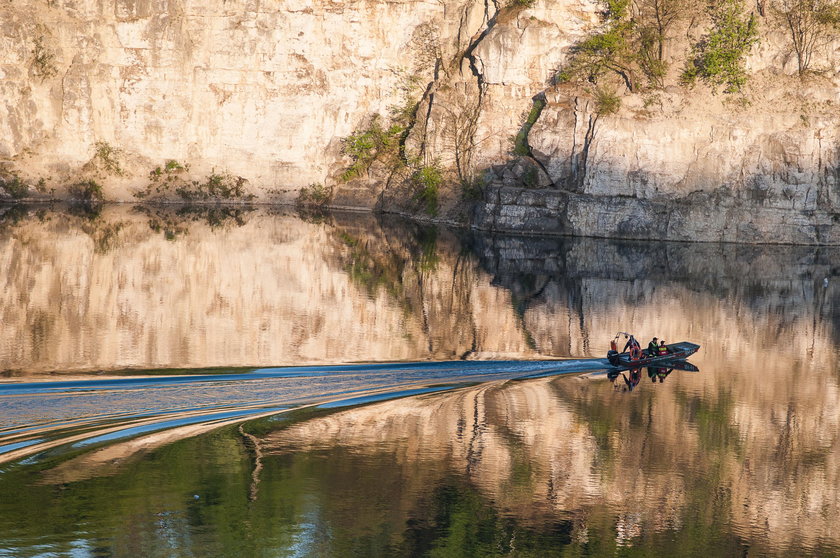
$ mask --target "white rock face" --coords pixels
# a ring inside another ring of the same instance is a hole
[[[538,3],[532,10],[499,13],[495,3],[472,0],[339,1],[87,0],[26,1],[3,5],[0,48],[3,102],[0,106],[0,162],[28,179],[43,178],[56,188],[85,176],[80,170],[94,155],[97,141],[118,149],[122,174],[97,175],[109,198],[124,199],[148,182],[148,172],[171,159],[190,166],[194,176],[222,171],[247,178],[254,194],[293,194],[302,186],[330,180],[343,166],[340,141],[376,114],[387,115],[390,108],[404,101],[400,86],[413,74],[421,89],[432,88],[438,101],[422,108],[429,157],[451,166],[456,158],[455,133],[472,146],[462,172],[471,173],[477,167],[504,161],[523,112],[562,59],[564,50],[597,23],[597,4],[589,0]],[[467,108],[477,122],[462,130]],[[437,58],[438,80],[433,76]]]
[[[169,158],[189,164],[194,172],[228,171],[246,178],[259,189],[293,189],[323,181],[341,153],[339,141],[373,113],[385,113],[388,106],[398,102],[400,72],[413,64],[412,34],[419,25],[430,24],[449,34],[445,18],[457,4],[433,1],[303,1],[85,0],[27,1],[3,4],[0,22],[0,71],[4,75],[0,108],[0,158],[13,161],[17,170],[32,177],[51,175],[54,183],[66,180],[93,155],[95,142],[104,141],[123,152],[123,166],[133,180],[106,177],[106,191],[116,197],[125,197],[133,186],[143,184],[149,171]],[[35,60],[36,41],[46,58]],[[133,156],[141,157],[135,166],[125,162]]]
[[[746,61],[751,80],[743,98],[676,86],[681,63],[706,27],[682,22],[666,46],[671,65],[664,89],[630,91],[616,87],[623,106],[614,115],[597,116],[591,90],[554,84],[553,78],[568,60],[570,47],[600,28],[604,6],[597,0],[536,0],[530,8],[486,0],[52,0],[5,3],[0,21],[0,178],[13,171],[34,185],[43,178],[42,192],[93,177],[103,185],[107,198],[125,200],[149,184],[149,172],[171,159],[188,166],[183,183],[220,173],[242,178],[249,194],[278,202],[294,198],[300,189],[316,182],[336,188],[335,204],[419,212],[409,170],[374,169],[346,184],[338,178],[351,162],[342,152],[342,140],[380,114],[386,124],[394,107],[417,106],[403,140],[402,158],[411,164],[439,164],[445,172],[440,215],[459,216],[460,184],[499,180],[505,185],[565,191],[584,196],[579,216],[548,208],[562,233],[595,234],[604,221],[625,222],[613,209],[615,197],[669,204],[668,212],[680,211],[682,199],[698,195],[715,196],[719,204],[767,213],[760,223],[736,234],[718,227],[707,239],[762,241],[781,220],[824,229],[837,209],[840,168],[840,39],[819,44],[812,65],[820,72],[800,81],[785,35],[768,17],[760,18],[761,41]],[[529,154],[513,162],[514,138],[527,130]],[[785,236],[784,242],[825,242],[825,231]],[[95,157],[102,141],[115,150],[116,169]],[[537,98],[546,105],[535,122],[528,116]],[[690,238],[694,232],[669,232],[667,238]],[[536,218],[525,228],[545,230]],[[608,235],[626,236],[620,226]],[[816,221],[805,214],[824,211]]]

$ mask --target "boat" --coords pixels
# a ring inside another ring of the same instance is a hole
[[[666,366],[669,361],[683,360],[696,352],[701,347],[694,343],[684,341],[682,342],[664,345],[668,348],[667,354],[661,354],[649,355],[646,350],[632,350],[627,352],[619,353],[616,349],[615,339],[611,343],[611,349],[607,354],[607,358],[610,364],[615,367],[621,367],[634,368],[655,365],[659,365]]]

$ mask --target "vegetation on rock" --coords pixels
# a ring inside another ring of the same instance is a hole
[[[251,200],[254,196],[246,192],[244,187],[247,181],[244,177],[235,177],[228,173],[221,174],[211,173],[204,182],[192,181],[188,184],[183,184],[175,188],[175,192],[185,201]]]
[[[416,189],[415,194],[416,199],[423,203],[425,211],[430,215],[436,215],[438,211],[439,201],[439,190],[440,186],[443,181],[443,172],[437,163],[421,166],[411,175],[411,180]]]
[[[634,69],[635,53],[632,43],[631,34],[635,23],[628,17],[630,0],[607,0],[604,15],[606,29],[591,36],[571,48],[571,57],[568,65],[560,71],[556,78],[558,82],[576,81],[597,84],[601,78],[610,73],[620,76],[630,91],[634,91]]]
[[[401,162],[399,156],[400,141],[406,129],[401,123],[395,123],[388,125],[383,125],[381,116],[375,115],[367,127],[352,134],[344,139],[343,153],[351,158],[352,163],[341,175],[342,181],[348,181],[367,173],[375,161],[384,162],[390,166],[397,165]]]
[[[596,113],[600,116],[605,116],[615,114],[621,108],[621,101],[620,97],[610,90],[604,88],[596,87],[595,91]]]
[[[531,154],[531,149],[527,139],[531,129],[538,119],[542,111],[546,104],[546,100],[543,94],[533,99],[533,104],[522,126],[514,139],[514,154],[521,156],[526,156]]]
[[[94,154],[89,164],[101,170],[110,175],[122,176],[126,173],[121,166],[119,160],[120,150],[111,146],[107,141],[97,141],[94,145]]]
[[[16,175],[13,174],[7,177],[0,177],[0,192],[4,193],[13,199],[17,200],[26,197],[29,190],[28,185]]]
[[[840,2],[836,0],[778,0],[770,7],[776,19],[786,31],[791,43],[791,47],[797,58],[798,70],[800,77],[810,70],[814,53],[816,49],[826,44],[834,34],[840,31]]]
[[[395,178],[413,192],[412,198],[421,203],[425,212],[436,216],[439,206],[439,195],[446,173],[438,161],[429,162],[421,145],[420,153],[406,153],[406,138],[416,123],[419,102],[415,99],[419,79],[414,74],[404,78],[401,87],[403,102],[389,107],[390,118],[386,121],[381,115],[374,115],[366,127],[343,139],[343,153],[353,161],[340,175],[340,179],[345,182],[369,172],[375,163],[388,177],[389,181]],[[333,192],[319,185],[318,189],[309,188],[301,191],[299,201],[308,202],[313,194],[317,197],[327,195],[322,204],[327,204]]]
[[[42,81],[57,74],[58,70],[55,64],[55,54],[46,47],[44,43],[45,38],[43,34],[34,38],[34,47],[32,52],[33,56],[33,67],[35,75],[39,76]]]
[[[137,199],[165,199],[175,195],[185,202],[200,201],[251,201],[255,196],[244,190],[248,180],[240,176],[235,177],[229,173],[218,174],[214,172],[207,176],[204,181],[188,180],[189,164],[182,164],[175,160],[168,160],[163,167],[158,166],[149,173],[150,182],[145,189],[138,191],[133,194]]]
[[[314,183],[300,190],[297,200],[298,205],[310,207],[322,207],[327,205],[332,199],[333,192],[331,188],[327,187],[320,183]]]
[[[693,48],[693,55],[682,75],[683,81],[689,85],[699,77],[714,87],[723,87],[726,93],[740,92],[747,79],[745,67],[745,59],[750,50],[759,41],[756,18],[754,14],[745,15],[743,3],[739,0],[721,0],[708,8],[712,23],[712,30]]]
[[[99,203],[104,200],[104,196],[102,186],[94,180],[88,180],[71,185],[68,190],[73,199],[86,203]]]
[[[486,182],[483,176],[477,176],[469,180],[465,180],[461,182],[461,197],[463,201],[470,202],[478,201],[483,199]]]
[[[650,87],[662,87],[668,66],[665,57],[665,47],[675,23],[691,14],[694,6],[687,0],[605,0],[604,21],[603,30],[590,36],[572,48],[570,62],[555,76],[555,81],[598,84],[606,75],[617,75],[631,92],[640,88],[639,77],[643,75]]]
[[[601,30],[572,47],[568,64],[555,75],[555,82],[575,82],[587,87],[596,98],[602,114],[616,111],[620,104],[605,96],[610,75],[624,84],[629,92],[636,92],[645,87],[664,88],[668,68],[667,45],[678,22],[702,15],[702,11],[690,0],[604,0],[604,23]],[[707,4],[705,14],[711,24],[709,31],[692,49],[691,58],[681,75],[682,83],[690,84],[699,78],[714,87],[723,87],[726,93],[739,92],[747,80],[745,60],[750,50],[758,41],[758,25],[754,14],[747,14],[742,0],[716,0]],[[814,34],[818,19],[824,31],[833,22],[831,9],[815,10],[808,11]],[[830,6],[835,0],[778,0],[784,5],[821,3]],[[785,13],[799,13],[793,7]],[[805,39],[798,39],[795,44],[804,43]],[[807,40],[814,40],[811,34]]]

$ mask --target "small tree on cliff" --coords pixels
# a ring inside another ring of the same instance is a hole
[[[638,86],[637,74],[644,75],[652,87],[662,87],[667,69],[665,57],[665,47],[674,24],[691,13],[693,3],[689,0],[606,0],[605,5],[603,30],[572,47],[569,64],[557,75],[557,81],[585,81],[595,84],[606,75],[613,74],[619,77],[630,91],[635,91]]]
[[[804,75],[810,68],[815,50],[829,41],[832,34],[840,30],[840,3],[836,0],[777,0],[772,6],[772,11],[776,18],[786,30],[792,46],[792,51],[796,54],[799,74]]]
[[[604,15],[605,23],[603,31],[595,34],[572,47],[569,64],[557,74],[555,81],[562,82],[580,80],[595,84],[606,74],[613,73],[619,76],[630,91],[634,91],[634,50],[630,38],[634,22],[629,18],[630,0],[607,0]]]
[[[634,0],[636,25],[635,32],[637,47],[636,54],[638,63],[653,85],[660,87],[664,85],[663,80],[667,70],[667,64],[665,60],[665,46],[674,25],[689,14],[694,4],[689,0]]]
[[[744,60],[751,49],[758,41],[757,22],[753,13],[746,17],[741,0],[720,0],[709,7],[709,12],[712,22],[712,29],[693,49],[693,58],[688,64],[682,75],[683,83],[692,84],[698,76],[714,87],[723,86],[726,93],[735,93],[741,90],[747,79]]]

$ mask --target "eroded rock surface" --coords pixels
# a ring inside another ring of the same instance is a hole
[[[404,212],[474,223],[481,228],[617,237],[838,244],[835,228],[840,177],[840,41],[834,35],[819,44],[811,64],[816,71],[801,80],[784,31],[768,14],[758,15],[760,42],[746,59],[750,80],[741,95],[726,95],[703,86],[679,87],[680,66],[707,24],[679,21],[667,43],[669,71],[661,88],[614,88],[622,106],[610,114],[600,114],[591,88],[557,83],[574,44],[602,28],[604,6],[597,0],[537,0],[529,7],[486,0],[234,1],[158,0],[23,1],[3,7],[0,48],[0,180],[22,179],[28,196],[67,197],[69,184],[96,179],[108,199],[128,200],[151,184],[161,187],[160,166],[176,161],[179,185],[212,190],[215,179],[238,184],[246,195],[269,201],[290,201],[311,184],[323,184],[333,193],[332,205]],[[379,162],[349,180],[341,177],[351,161],[342,151],[343,140],[379,116],[385,124],[404,108],[405,130],[398,135],[398,165]],[[424,165],[439,165],[445,178],[438,194],[422,203],[413,170]],[[510,204],[511,188],[526,189]],[[11,186],[0,194],[14,196]]]

